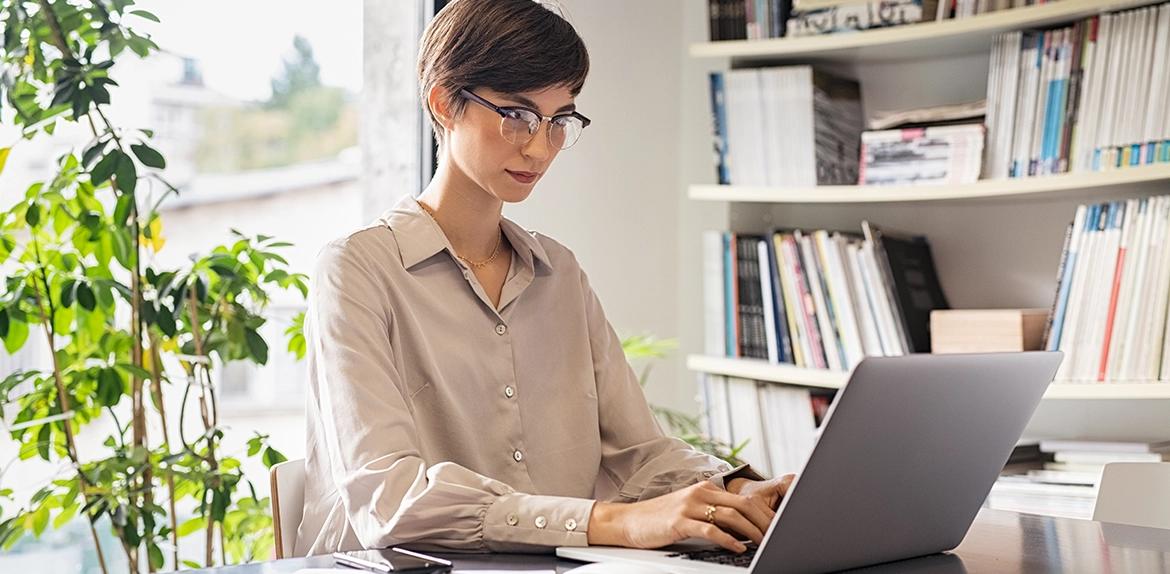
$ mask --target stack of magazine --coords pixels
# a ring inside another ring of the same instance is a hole
[[[1034,451],[1036,456],[1026,464],[1009,464],[989,495],[988,506],[996,509],[1088,519],[1092,517],[1098,489],[1106,464],[1118,462],[1161,462],[1170,459],[1170,440],[1134,441],[1053,440],[1017,447],[1016,451]]]
[[[978,179],[981,171],[984,137],[983,122],[986,110],[986,102],[982,100],[963,104],[875,113],[869,124],[870,131],[863,132],[859,185],[916,185],[972,183]]]
[[[859,160],[860,136],[863,126],[860,90],[856,82],[831,76],[807,66],[755,68],[711,73],[710,80],[715,156],[719,183],[750,186],[779,186],[850,185],[857,183]]]
[[[1170,311],[1170,195],[1078,206],[1073,222],[1069,226],[1057,276],[1057,288],[1046,338],[1046,349],[1063,351],[1066,357],[1056,377],[1060,381],[1083,382],[1134,382],[1170,380],[1170,338],[1166,337],[1167,316]]]
[[[1011,32],[997,36],[993,41],[988,92],[988,131],[986,178],[1022,178],[1068,172],[1099,171],[1170,161],[1170,41],[1170,3],[1116,13],[1108,13],[1075,22],[1072,26],[1043,31]]]

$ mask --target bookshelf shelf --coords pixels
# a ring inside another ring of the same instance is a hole
[[[1074,193],[1078,191],[1108,188],[1110,193],[1138,191],[1140,187],[1153,183],[1170,181],[1170,164],[1156,164],[1111,171],[1061,174],[1044,177],[998,180],[981,180],[973,184],[920,186],[821,186],[790,188],[778,188],[720,185],[690,185],[688,191],[689,198],[694,200],[779,203],[869,203],[914,202],[1037,195],[1048,193]]]
[[[805,386],[836,389],[843,387],[851,374],[847,372],[836,372],[825,370],[801,368],[789,365],[778,365],[759,360],[708,356],[704,355],[688,355],[687,360],[687,369],[697,372]]]
[[[688,355],[687,366],[691,371],[803,386],[835,389],[843,387],[849,378],[850,373],[800,368],[787,365],[778,365],[759,360],[741,359],[700,355]],[[1076,399],[1093,400],[1111,400],[1170,399],[1170,383],[1148,382],[1127,383],[1052,383],[1043,398],[1054,400]]]
[[[1091,400],[1104,399],[1170,399],[1170,383],[1144,382],[1130,383],[1075,383],[1051,384],[1045,395],[1045,399],[1087,399]]]
[[[994,35],[1007,31],[1045,26],[1068,22],[1109,10],[1116,10],[1153,4],[1156,0],[1061,0],[1054,2],[988,13],[968,18],[931,22],[845,34],[833,34],[809,37],[709,42],[691,44],[689,52],[692,57],[707,58],[726,57],[743,64],[778,63],[793,61],[858,62],[900,61],[988,53]]]

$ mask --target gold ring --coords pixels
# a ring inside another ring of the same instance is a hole
[[[706,509],[705,514],[707,521],[712,524],[715,524],[715,514],[717,507],[713,505],[708,505]]]

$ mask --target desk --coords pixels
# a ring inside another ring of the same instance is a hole
[[[1153,573],[1170,572],[1170,530],[1124,526],[1080,520],[1022,514],[984,509],[980,513],[961,545],[949,556],[942,555],[890,564],[865,570],[866,574],[887,574],[914,572],[952,574],[1102,573]],[[548,555],[464,554],[439,554],[454,561],[456,570],[554,570],[563,572],[580,564]],[[329,567],[333,560],[325,555],[194,571],[205,574],[289,574],[305,567]]]

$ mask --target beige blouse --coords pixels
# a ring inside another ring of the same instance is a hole
[[[572,252],[557,242],[503,219],[502,229],[515,251],[497,310],[467,266],[456,258],[442,230],[408,195],[374,224],[328,244],[318,258],[305,330],[308,344],[307,473],[305,512],[295,548],[299,555],[409,543],[414,547],[476,551],[538,551],[557,546],[585,545],[593,498],[630,502],[654,497],[706,479],[721,486],[731,467],[662,434],[597,298]]]

